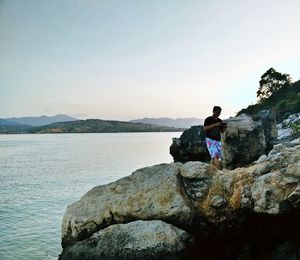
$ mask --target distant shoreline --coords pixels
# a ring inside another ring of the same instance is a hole
[[[31,134],[42,133],[40,134],[49,133],[55,134],[58,133],[106,133],[147,132],[180,132],[185,130],[185,128],[179,128],[164,126],[148,124],[140,123],[134,123],[119,121],[111,121],[95,119],[88,119],[86,120],[82,120],[63,122],[59,122],[41,126],[17,125],[0,125],[0,134]]]
[[[48,132],[50,133],[0,133],[0,135],[46,135],[67,134],[113,134],[130,133],[134,133],[132,134],[141,133],[175,133],[182,132],[186,129],[182,130],[170,131],[139,131],[121,132],[70,132],[54,133]]]
[[[45,135],[66,134],[111,134],[128,133],[170,133],[174,132],[174,133],[178,132],[182,132],[185,130],[179,131],[180,130],[176,131],[153,131],[135,132],[72,132],[54,133],[0,133],[0,135]]]

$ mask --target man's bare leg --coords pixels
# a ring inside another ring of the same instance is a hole
[[[212,163],[215,167],[216,165],[216,168],[220,170],[221,168],[221,161],[220,163],[219,158],[214,158],[212,159]]]

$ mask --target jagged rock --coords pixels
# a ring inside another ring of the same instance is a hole
[[[285,172],[275,171],[276,172],[269,173],[258,178],[255,182],[252,187],[252,196],[254,200],[254,212],[259,213],[277,214],[284,213],[288,210],[290,210],[290,206],[287,202],[287,198],[286,194],[290,194],[295,188],[300,179],[296,177],[292,176],[285,176],[286,174]]]
[[[197,161],[206,161],[211,160],[206,146],[205,139],[205,134],[202,126],[192,126],[192,127],[184,131],[180,137],[181,138],[174,138],[171,146],[170,147],[170,153],[173,157],[175,162],[180,161],[178,162]]]
[[[110,184],[97,186],[84,195],[81,199],[68,207],[64,215],[62,227],[62,246],[64,247],[86,238],[87,238],[97,231],[116,223],[125,223],[136,220],[148,220],[159,219],[175,225],[179,227],[189,227],[194,213],[190,202],[186,197],[178,180],[181,169],[180,163],[174,164],[164,164],[143,168],[136,171],[130,176],[121,179]]]
[[[263,163],[270,172],[256,179],[252,187],[252,196],[254,200],[254,211],[258,213],[278,214],[283,213],[290,209],[290,205],[287,194],[291,194],[295,189],[300,181],[300,161],[299,146],[292,148],[286,148],[284,145],[280,144],[275,146],[268,156],[268,161]]]
[[[189,233],[174,226],[158,220],[148,221],[142,221],[138,220],[127,224],[116,224],[108,227],[95,233],[89,238],[79,242],[75,245],[66,248],[59,259],[64,260],[107,259],[182,259],[187,251],[187,245],[191,245],[193,243],[193,239]]]
[[[264,121],[267,126],[264,130],[262,121],[255,121],[249,116],[243,114],[238,117],[231,118],[226,121],[228,126],[223,136],[223,141],[224,143],[223,148],[224,158],[223,163],[226,168],[232,169],[238,167],[244,166],[258,159],[261,155],[265,154],[268,150],[268,146],[271,146],[270,142],[273,138],[274,133],[269,133],[267,138],[265,132],[269,131],[273,131],[273,125],[264,117]],[[276,128],[276,124],[273,121],[273,123]]]

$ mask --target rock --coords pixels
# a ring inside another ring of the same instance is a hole
[[[216,208],[221,208],[225,206],[226,205],[226,201],[224,197],[220,195],[216,195],[212,197],[211,202],[211,206],[215,207]]]
[[[288,197],[288,201],[290,202],[293,207],[300,210],[300,184]]]
[[[187,179],[191,179],[200,178],[204,177],[205,178],[212,176],[217,172],[217,168],[213,167],[209,164],[201,162],[187,162],[181,166],[181,173],[180,171],[181,176]]]
[[[254,171],[255,166],[246,169],[240,168],[231,171],[218,171],[213,175],[207,175],[206,179],[202,176],[198,175],[199,177],[193,179],[193,183],[197,183],[198,185],[191,186],[189,180],[184,177],[182,181],[187,194],[191,200],[195,209],[195,214],[197,218],[202,218],[211,223],[219,224],[223,222],[228,224],[234,217],[235,219],[237,213],[246,207],[250,211],[253,204],[251,198],[251,192],[249,192],[251,186],[255,179],[251,173]],[[198,190],[203,196],[196,196]],[[241,218],[235,221],[243,221],[243,219]],[[196,229],[200,227],[195,227]]]
[[[205,139],[205,134],[202,126],[193,126],[189,129],[185,130],[179,138],[173,138],[173,142],[170,148],[170,153],[173,157],[175,162],[180,161],[178,162],[197,161],[209,161],[210,157],[206,146]]]
[[[278,132],[278,137],[277,139],[281,141],[284,140],[289,140],[292,134],[292,129],[290,128],[282,128],[280,129],[279,127]]]
[[[286,201],[286,194],[290,194],[299,180],[292,177],[290,178],[283,176],[286,175],[279,172],[273,172],[268,174],[267,174],[260,177],[256,180],[252,187],[252,195],[254,202],[254,212],[259,213],[277,214],[284,213],[288,210],[290,210],[289,205]]]
[[[192,201],[197,203],[202,198],[206,197],[207,194],[212,183],[212,176],[217,172],[217,168],[210,165],[210,164],[199,162],[188,162],[183,164],[181,168],[182,183],[185,190],[188,196]]]
[[[254,118],[254,120],[259,121],[261,121],[264,135],[266,144],[266,152],[270,151],[272,149],[274,141],[277,139],[278,135],[278,131],[276,123],[276,117],[274,113],[269,110],[261,110]]]
[[[222,136],[223,146],[223,166],[229,169],[246,166],[258,159],[262,155],[267,154],[272,147],[277,137],[277,128],[274,114],[269,111],[263,111],[253,118],[244,114],[237,117],[235,117],[224,120],[227,124],[227,129]],[[211,160],[205,142],[205,134],[202,126],[194,126],[189,129],[184,131],[180,138],[173,138],[173,142],[170,148],[170,153],[173,157],[175,161],[185,162],[190,161],[200,161],[207,162]]]
[[[296,146],[300,144],[300,138],[297,138],[295,139],[290,142],[291,146]]]
[[[251,188],[248,184],[248,186],[243,187],[243,189],[241,193],[241,199],[240,204],[242,209],[249,210],[253,209],[253,201],[251,192]]]
[[[294,148],[286,148],[282,145],[278,145],[269,153],[268,160],[270,172],[256,179],[251,189],[254,202],[254,212],[260,213],[277,214],[285,213],[286,211],[290,210],[290,203],[288,203],[288,195],[292,193],[300,181],[300,171],[299,173],[300,166],[299,162],[300,158],[299,155],[300,147],[298,146]]]
[[[87,238],[97,231],[101,229],[117,223],[125,223],[136,220],[150,220],[159,219],[175,225],[179,227],[188,227],[192,221],[194,212],[191,205],[178,181],[179,175],[181,171],[180,164],[164,164],[143,168],[136,171],[130,176],[121,179],[113,183],[106,185],[97,186],[84,195],[81,199],[68,207],[64,215],[62,227],[62,247],[66,246]]]
[[[243,115],[239,115],[241,116],[226,120],[228,126],[223,136],[223,143],[224,141],[223,150],[224,156],[223,165],[227,168],[233,169],[234,168],[244,166],[258,159],[262,155],[266,153],[267,147],[266,139],[262,125],[260,121],[256,122],[249,116]]]
[[[222,259],[236,259],[250,254],[252,258],[258,258],[263,255],[265,259],[269,259],[273,254],[278,255],[285,251],[284,247],[275,252],[279,245],[290,240],[299,248],[300,186],[300,145],[290,147],[285,144],[278,144],[264,158],[247,167],[241,167],[233,169],[218,170],[212,165],[201,162],[195,162],[164,164],[139,169],[130,176],[109,184],[95,187],[79,200],[68,207],[64,216],[62,230],[62,242],[63,250],[61,259],[83,259],[86,254],[88,259],[105,258],[133,259],[140,258],[153,259],[182,257],[180,252],[184,252],[186,259]],[[249,129],[253,121],[247,119],[248,123],[242,122],[244,129]],[[155,237],[162,232],[164,236],[156,241]],[[149,237],[149,244],[145,242]]]
[[[116,224],[108,227],[95,233],[89,238],[78,243],[74,246],[71,246],[64,250],[59,259],[63,260],[106,259],[182,259],[187,249],[186,246],[192,244],[193,240],[190,234],[183,230],[159,220],[147,221],[142,221],[138,220],[127,224]]]
[[[260,156],[259,159],[254,163],[259,163],[267,161],[268,159],[267,155],[263,154],[265,155]]]
[[[278,134],[277,141],[282,142],[288,142],[298,137],[297,134],[294,133],[291,127],[292,124],[298,125],[299,127],[300,123],[300,119],[299,121],[300,115],[300,113],[296,113],[298,114],[289,115],[289,117],[281,122],[281,123],[277,125],[278,130]],[[299,145],[299,142],[298,143]]]

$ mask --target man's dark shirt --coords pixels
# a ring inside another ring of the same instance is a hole
[[[208,138],[213,139],[211,140],[221,141],[221,136],[220,131],[221,133],[221,128],[222,127],[218,126],[213,128],[209,130],[206,130],[205,132],[205,136]],[[204,122],[204,126],[208,126],[214,124],[218,122],[222,122],[222,120],[218,118],[216,118],[216,119],[211,116],[209,117],[207,117]]]

